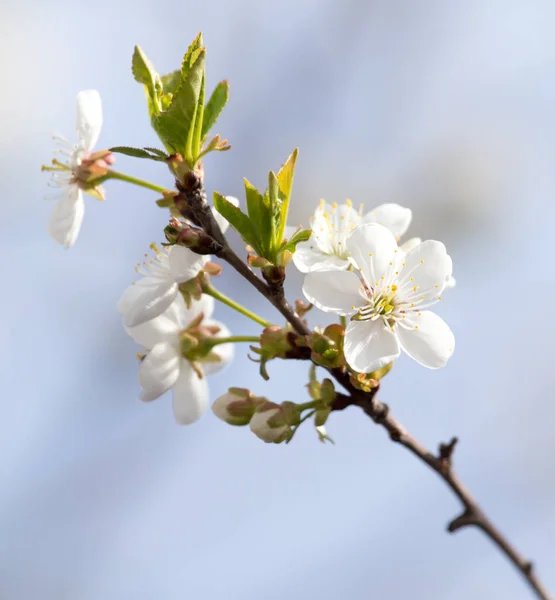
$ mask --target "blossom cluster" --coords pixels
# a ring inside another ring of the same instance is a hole
[[[399,245],[412,220],[411,211],[396,204],[383,204],[370,211],[356,210],[350,201],[338,206],[321,201],[311,220],[309,233],[284,226],[280,268],[275,268],[269,259],[249,255],[250,266],[261,265],[263,273],[283,276],[289,260],[304,274],[303,293],[312,306],[339,317],[339,323],[301,337],[288,326],[271,325],[227,298],[226,303],[265,326],[257,340],[261,348],[251,346],[264,378],[268,378],[266,364],[270,359],[309,358],[315,366],[345,371],[360,390],[372,389],[400,355],[401,349],[425,367],[436,369],[444,366],[454,351],[454,335],[444,321],[428,309],[440,301],[445,290],[453,286],[452,262],[442,242],[412,238]],[[205,285],[220,269],[190,241],[207,234],[187,221],[177,219],[169,204],[176,194],[162,189],[172,213],[171,231],[187,231],[188,235],[165,235],[169,242],[160,248],[151,243],[152,256],[136,268],[140,278],[125,290],[117,306],[127,333],[141,346],[139,373],[142,400],[149,402],[172,390],[174,415],[177,423],[188,424],[197,421],[210,405],[206,376],[222,369],[232,360],[235,342],[252,340],[244,336],[233,337],[226,326],[212,318],[216,299],[224,298]],[[77,94],[77,145],[57,136],[61,147],[48,170],[52,172],[52,184],[60,189],[49,225],[50,234],[59,243],[69,249],[78,237],[84,214],[83,192],[104,200],[103,182],[113,177],[159,190],[155,186],[113,171],[114,157],[110,150],[93,151],[102,125],[102,110],[99,93],[91,89]],[[329,439],[323,428],[336,394],[330,380],[319,383],[312,372],[309,388],[313,400],[309,404],[274,403],[243,388],[232,388],[212,405],[215,415],[233,425],[247,425],[262,440],[275,443],[289,441],[303,420],[302,411],[311,410],[320,439]],[[240,201],[229,196],[221,198],[228,218],[235,218]],[[223,235],[230,222],[213,208],[213,219]],[[309,309],[298,301],[297,314],[303,317]],[[166,161],[175,176],[175,157],[171,156]],[[252,188],[247,188],[247,203],[252,202]]]

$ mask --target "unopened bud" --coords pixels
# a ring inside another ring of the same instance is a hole
[[[187,223],[182,222],[172,217],[169,224],[164,231],[166,237],[169,242],[176,245],[187,247],[197,254],[205,255],[218,253],[222,248],[221,244],[217,242],[202,229],[194,227]]]
[[[249,253],[247,257],[247,261],[250,267],[259,268],[267,267],[271,265],[270,261],[264,258],[251,253]]]
[[[250,421],[250,429],[259,438],[268,443],[281,443],[291,438],[293,432],[288,421],[288,409],[284,410],[280,405],[267,401],[259,406]]]
[[[231,425],[238,426],[243,426],[249,424],[258,406],[268,401],[266,399],[253,396],[250,390],[243,388],[230,388],[227,393],[219,397],[212,406],[213,413],[220,419]]]

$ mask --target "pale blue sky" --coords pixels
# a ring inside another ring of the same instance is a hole
[[[373,1],[189,2],[99,1],[92,3],[26,1],[2,4],[0,30],[3,82],[0,98],[2,210],[0,248],[6,260],[0,314],[3,416],[0,427],[0,598],[8,600],[152,600],[365,599],[466,600],[473,598],[516,600],[531,597],[519,577],[478,531],[462,531],[450,537],[443,527],[460,509],[441,482],[354,409],[332,416],[328,428],[337,445],[323,446],[306,426],[289,446],[266,446],[246,430],[230,428],[209,415],[189,429],[174,425],[169,397],[146,406],[138,400],[136,347],[122,329],[115,305],[150,241],[159,241],[167,215],[153,204],[152,193],[109,183],[104,204],[89,198],[81,237],[69,252],[49,240],[45,226],[53,203],[41,199],[49,190],[39,166],[51,160],[51,129],[73,136],[75,94],[82,89],[96,87],[104,99],[105,127],[98,146],[157,144],[146,117],[144,95],[129,73],[133,44],[140,43],[161,71],[174,70],[192,37],[202,28],[208,49],[208,85],[228,77],[232,98],[218,127],[234,149],[205,161],[207,188],[240,197],[243,175],[259,185],[296,145],[301,148],[294,191],[293,217],[304,222],[321,197],[373,204],[396,200],[416,213],[410,234],[443,239],[453,256],[458,283],[439,311],[456,332],[457,350],[448,367],[436,373],[401,358],[380,394],[406,426],[428,446],[458,434],[457,469],[494,519],[539,566],[545,582],[555,589],[554,375],[551,362],[555,324],[549,312],[555,289],[553,266],[555,53],[552,2],[447,2]],[[305,400],[306,365],[270,364],[270,383],[258,379],[255,365],[239,353],[232,367],[210,380],[213,400],[230,385],[248,386],[277,400]],[[278,316],[226,269],[221,287],[273,320]],[[169,186],[172,181],[161,166],[121,158],[119,168]],[[215,315],[238,333],[255,333],[254,325],[218,306]],[[292,274],[288,282],[291,299],[299,296],[300,277]]]

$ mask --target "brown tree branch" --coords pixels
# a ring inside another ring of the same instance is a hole
[[[453,455],[458,440],[455,436],[449,443],[440,443],[437,455],[432,453],[407,431],[390,413],[388,406],[376,399],[377,388],[364,392],[355,388],[350,382],[348,374],[344,368],[330,369],[330,373],[350,394],[337,393],[331,410],[341,410],[353,405],[360,407],[372,421],[386,430],[392,441],[403,446],[432,469],[446,484],[458,498],[463,506],[463,512],[446,526],[449,532],[454,532],[464,527],[473,526],[479,528],[513,564],[541,600],[551,600],[551,596],[539,580],[532,563],[523,557],[488,518],[454,472],[453,465]],[[176,198],[176,205],[183,215],[197,225],[203,228],[213,239],[222,244],[222,250],[216,255],[229,264],[277,308],[298,334],[304,336],[309,335],[311,331],[287,304],[281,286],[270,286],[256,275],[231,249],[207,205],[202,179],[196,173],[191,172],[184,183],[177,183],[177,187],[180,192]]]

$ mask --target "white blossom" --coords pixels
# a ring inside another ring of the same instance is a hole
[[[149,350],[139,366],[139,382],[143,390],[141,396],[142,401],[152,401],[171,389],[173,394],[173,410],[176,421],[181,424],[189,424],[198,420],[207,409],[209,400],[208,389],[205,376],[220,370],[231,361],[233,354],[233,344],[222,344],[214,346],[208,357],[190,360],[182,354],[182,337],[190,326],[202,313],[204,317],[200,326],[217,330],[216,337],[227,337],[231,334],[226,326],[210,318],[214,308],[214,299],[204,294],[198,302],[193,302],[190,308],[186,308],[183,298],[179,296],[163,314],[154,319],[127,330],[134,340]]]
[[[162,314],[174,301],[178,295],[179,285],[196,277],[209,260],[210,256],[197,254],[183,246],[174,245],[167,249],[159,249],[154,245],[150,247],[155,251],[155,256],[137,267],[137,272],[142,275],[141,279],[130,286],[124,293],[118,304],[118,309],[124,316],[124,322],[127,327],[134,327],[150,320]],[[224,233],[228,229],[229,222],[215,210],[213,215]],[[238,206],[238,199],[228,196],[227,200]]]
[[[335,269],[342,270],[348,268],[350,255],[346,242],[353,229],[363,223],[380,223],[389,229],[394,236],[398,239],[405,233],[409,226],[412,218],[411,210],[392,203],[383,204],[363,215],[361,206],[358,211],[354,209],[350,201],[340,205],[335,203],[331,205],[322,200],[314,215],[311,219],[312,236],[308,241],[299,243],[293,256],[293,260],[296,266],[301,272],[305,273]]]
[[[448,276],[452,270],[452,262],[443,244],[436,241],[426,241],[416,245],[406,253],[399,247],[393,234],[386,228],[377,224],[364,224],[355,229],[346,241],[356,271],[330,271],[309,273],[305,278],[303,291],[308,300],[324,311],[352,317],[346,329],[344,348],[346,361],[353,370],[363,373],[371,372],[388,364],[398,357],[402,349],[420,364],[433,369],[443,367],[454,351],[455,340],[451,330],[441,318],[426,309],[440,300]]]
[[[95,90],[80,91],[77,97],[77,121],[76,125],[78,142],[74,145],[64,138],[55,136],[60,148],[56,151],[63,156],[64,160],[55,160],[55,167],[48,167],[44,170],[52,171],[51,185],[60,188],[60,192],[55,196],[57,203],[54,208],[49,223],[49,232],[56,242],[62,244],[65,248],[69,248],[76,242],[81,226],[85,209],[83,195],[83,182],[80,178],[79,170],[83,162],[89,157],[98,139],[102,125],[102,107],[99,93]],[[98,188],[90,188],[91,193],[97,197],[102,197],[102,190]]]

